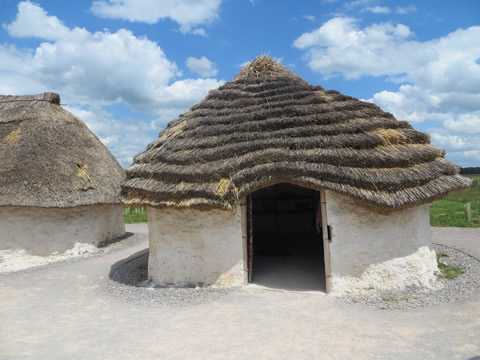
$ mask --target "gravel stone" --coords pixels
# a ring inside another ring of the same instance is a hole
[[[121,262],[111,271],[108,286],[110,293],[122,301],[133,304],[151,306],[180,306],[196,305],[217,300],[241,288],[238,287],[232,288],[221,288],[200,284],[165,285],[159,286],[148,279],[148,248]],[[440,260],[446,264],[458,266],[466,270],[459,278],[451,280],[443,278],[439,273],[438,280],[443,285],[442,289],[434,291],[427,291],[419,289],[407,289],[401,292],[385,292],[381,294],[347,294],[340,298],[351,304],[357,304],[383,310],[397,309],[418,308],[428,307],[446,303],[450,303],[466,299],[480,290],[480,261],[462,252],[443,246],[434,244],[434,248],[437,253],[443,253],[449,256]]]
[[[442,253],[449,256],[441,258],[442,262],[449,265],[459,266],[466,272],[455,279],[446,279],[438,273],[438,281],[443,284],[443,288],[435,291],[426,291],[418,289],[407,289],[401,292],[385,292],[381,294],[364,295],[348,294],[341,297],[346,302],[352,304],[360,304],[375,308],[384,310],[391,309],[402,309],[428,307],[441,304],[454,302],[466,299],[476,292],[480,291],[480,261],[462,252],[440,245],[434,244],[434,248],[437,253]]]
[[[121,300],[132,304],[152,306],[180,306],[196,305],[212,301],[217,300],[238,289],[240,287],[222,288],[200,284],[193,284],[171,285],[159,286],[148,279],[148,249],[138,253],[125,261],[111,271],[108,283],[108,288],[111,294]]]

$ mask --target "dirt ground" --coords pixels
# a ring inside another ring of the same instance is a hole
[[[212,302],[183,307],[149,307],[129,304],[111,296],[106,285],[111,265],[149,246],[145,241],[106,254],[75,262],[59,264],[28,272],[8,274],[0,277],[0,359],[338,359],[476,359],[480,359],[480,292],[465,301],[422,309],[398,310],[380,310],[349,304],[320,292],[281,291],[249,286]],[[465,232],[461,229],[434,229],[434,241],[475,254],[480,255],[480,229]],[[146,234],[146,225],[129,225],[126,230]]]

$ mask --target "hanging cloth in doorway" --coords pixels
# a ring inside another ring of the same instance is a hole
[[[316,220],[316,229],[318,233],[321,233],[322,229],[322,213],[321,206],[321,202],[320,200],[317,207]]]

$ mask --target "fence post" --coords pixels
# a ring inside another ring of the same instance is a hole
[[[469,221],[470,223],[472,220],[471,203],[468,203],[464,205],[465,213],[465,220]]]

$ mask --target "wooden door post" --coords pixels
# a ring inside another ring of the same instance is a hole
[[[324,190],[320,190],[320,202],[322,218],[322,235],[324,254],[325,273],[326,287],[326,291],[328,294],[331,290],[331,268],[330,251],[328,233],[327,213],[326,208],[326,195]]]

